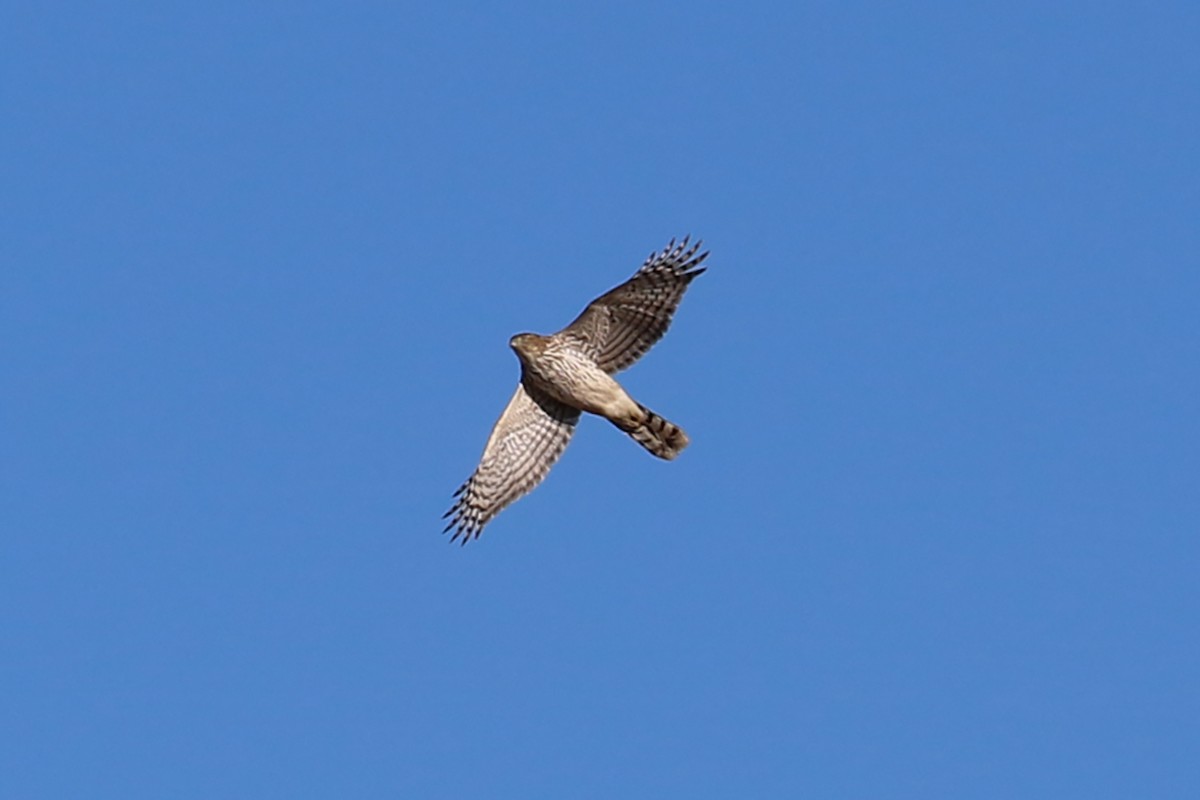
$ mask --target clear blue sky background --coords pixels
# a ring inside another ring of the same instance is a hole
[[[819,3],[393,4],[389,3],[36,3],[4,12],[0,144],[0,335],[3,341],[0,796],[8,798],[742,798],[1192,798],[1200,796],[1200,421],[1200,8],[1194,3]],[[663,343],[625,377],[636,397],[686,427],[695,444],[675,463],[657,462],[606,423],[588,418],[550,479],[463,549],[449,544],[439,521],[517,380],[511,333],[555,330],[671,238],[700,235],[713,254]]]

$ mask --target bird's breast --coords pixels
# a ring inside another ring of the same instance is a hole
[[[541,389],[565,404],[588,412],[605,416],[623,412],[633,402],[619,384],[584,354],[570,350],[548,350],[542,356],[529,365],[531,374]]]

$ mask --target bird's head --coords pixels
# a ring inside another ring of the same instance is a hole
[[[510,347],[520,356],[532,355],[535,353],[541,337],[531,333],[519,333],[510,338]]]

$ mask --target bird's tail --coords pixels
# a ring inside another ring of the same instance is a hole
[[[678,426],[639,404],[639,408],[644,414],[643,419],[629,427],[621,426],[630,436],[652,454],[660,458],[668,460],[674,459],[689,443],[689,439],[684,431]]]

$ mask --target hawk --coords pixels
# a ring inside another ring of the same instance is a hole
[[[611,375],[632,365],[663,337],[687,288],[706,268],[699,266],[708,255],[686,237],[679,244],[672,240],[663,251],[653,253],[629,280],[592,301],[572,323],[549,337],[526,332],[513,336],[509,343],[521,363],[521,376],[516,391],[493,428],[475,472],[454,492],[455,502],[443,518],[451,518],[444,532],[454,531],[450,541],[475,539],[499,512],[537,486],[564,451],[583,411],[604,417],[656,457],[673,460],[690,442],[683,430],[634,400]]]

